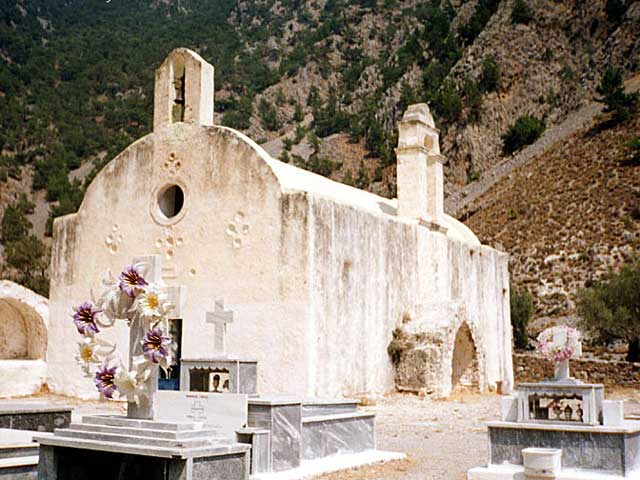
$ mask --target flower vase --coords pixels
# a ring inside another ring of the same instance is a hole
[[[554,381],[566,381],[570,380],[569,371],[569,359],[563,361],[555,363],[554,368]]]

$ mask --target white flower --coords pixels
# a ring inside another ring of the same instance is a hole
[[[126,397],[128,401],[132,402],[139,403],[140,387],[137,377],[136,371],[129,371],[124,368],[119,368],[116,374],[114,382],[121,397]]]
[[[78,342],[75,358],[80,365],[84,373],[89,376],[94,375],[91,371],[92,365],[101,364],[106,360],[108,360],[115,350],[115,346],[104,340],[93,337],[85,337],[82,341]]]
[[[156,284],[150,284],[144,288],[143,292],[137,296],[135,301],[131,309],[133,311],[137,310],[139,314],[145,317],[158,318],[164,317],[174,306],[168,301],[168,297],[166,293],[162,292],[160,287]]]

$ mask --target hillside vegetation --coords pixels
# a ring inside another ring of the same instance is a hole
[[[518,131],[519,125],[536,125],[537,133],[554,128],[567,114],[590,100],[607,65],[618,66],[626,77],[640,70],[640,2],[616,0],[572,1],[534,0],[311,0],[111,0],[10,0],[0,5],[0,215],[24,193],[35,201],[35,208],[25,212],[34,232],[50,232],[52,217],[76,211],[87,185],[100,168],[127,145],[151,130],[154,71],[171,49],[180,46],[195,50],[216,67],[215,121],[245,131],[281,160],[389,197],[396,195],[394,150],[397,123],[408,103],[429,102],[441,132],[443,152],[446,156],[446,193],[456,192],[523,146],[536,138],[530,131]],[[515,129],[515,143],[504,146],[509,129]]]
[[[576,312],[575,301],[578,290],[601,279],[610,271],[634,262],[640,249],[640,144],[638,140],[640,129],[640,115],[637,111],[629,120],[613,126],[609,125],[611,114],[598,118],[594,124],[555,146],[528,165],[516,171],[481,198],[482,207],[466,219],[466,223],[477,233],[481,240],[509,252],[512,281],[533,293],[536,300],[538,317],[574,316]]]

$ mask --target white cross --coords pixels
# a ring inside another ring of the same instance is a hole
[[[230,310],[224,310],[224,300],[217,300],[215,303],[215,308],[213,312],[206,312],[206,322],[215,324],[214,343],[214,354],[224,356],[226,355],[226,332],[227,324],[233,322],[234,318],[234,312]]]
[[[141,398],[139,404],[132,402],[128,402],[127,414],[128,418],[145,419],[154,419],[154,403],[155,395],[158,389],[158,371],[157,367],[146,381],[146,389],[149,393],[148,398]],[[132,361],[134,357],[143,354],[142,342],[148,328],[147,322],[136,314],[131,318],[129,339],[130,369],[133,369]],[[143,275],[148,284],[160,282],[162,271],[160,255],[148,255],[133,258],[133,264],[144,264],[146,270]],[[171,318],[180,318],[184,289],[180,286],[164,287],[164,291],[168,294],[169,300],[175,307],[171,312]]]

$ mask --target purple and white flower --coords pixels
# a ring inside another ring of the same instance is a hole
[[[112,400],[113,394],[117,389],[115,382],[115,378],[117,367],[113,367],[109,368],[107,364],[103,364],[101,368],[97,371],[95,377],[94,382],[101,395]]]
[[[574,328],[562,325],[548,328],[539,334],[536,343],[536,351],[546,359],[555,363],[562,362],[580,356],[581,352],[580,340],[581,336],[580,332]],[[563,343],[555,340],[564,338]]]
[[[171,338],[164,335],[162,330],[160,327],[156,327],[146,333],[142,341],[144,356],[151,362],[157,364],[164,364],[170,355],[170,346],[172,342]]]
[[[130,297],[135,297],[148,283],[142,275],[142,264],[132,264],[125,267],[121,273],[119,279],[120,280],[119,285],[120,290],[125,293]]]
[[[79,333],[86,336],[92,336],[100,332],[96,324],[96,317],[102,311],[96,308],[91,302],[85,302],[74,308],[74,312],[73,317],[75,325]]]

